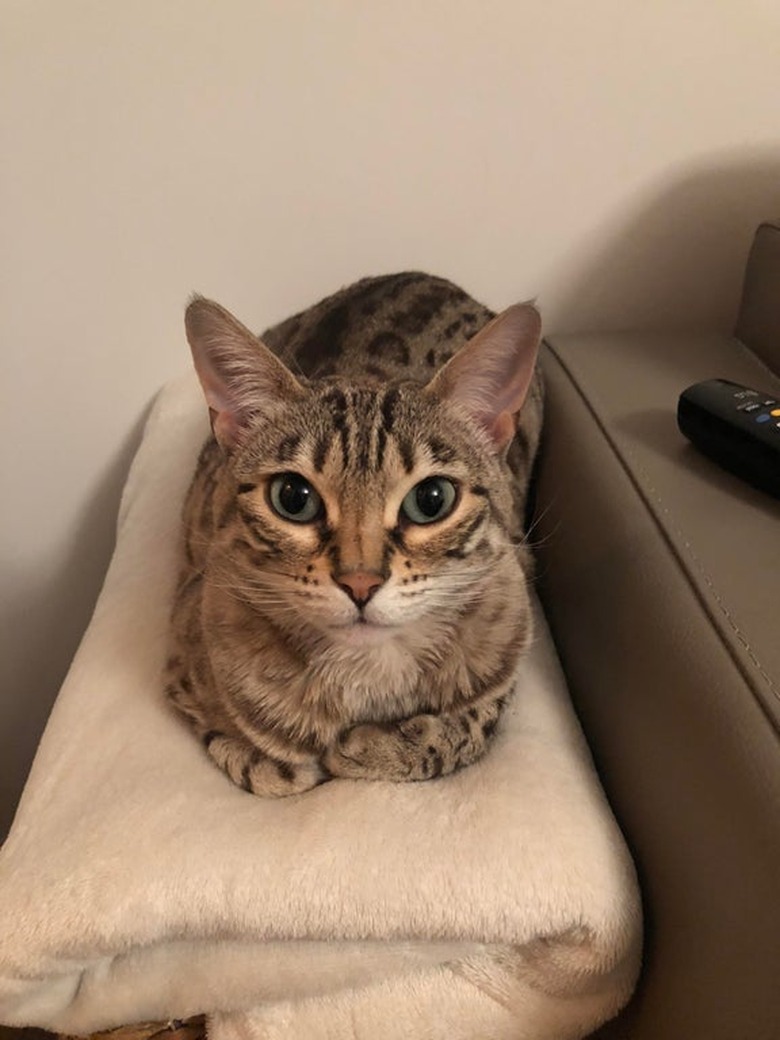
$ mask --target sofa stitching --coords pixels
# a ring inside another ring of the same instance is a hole
[[[645,483],[648,491],[658,509],[664,514],[672,531],[683,545],[696,570],[704,581],[733,633],[744,648],[753,663],[775,697],[780,701],[780,691],[762,664],[744,632],[724,602],[706,568],[677,524],[668,508],[642,465],[628,446],[623,446],[623,451]]]

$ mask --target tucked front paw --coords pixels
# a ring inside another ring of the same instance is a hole
[[[329,749],[324,758],[324,765],[334,777],[377,779],[405,779],[411,768],[409,757],[405,752],[405,742],[397,727],[371,724],[360,724],[342,733],[333,747]]]
[[[436,716],[428,714],[421,714],[409,718],[399,723],[398,729],[408,746],[419,748],[437,742],[440,738],[440,721]]]
[[[437,717],[429,715],[418,715],[396,724],[361,724],[341,734],[336,744],[325,756],[324,764],[333,776],[377,780],[411,781],[428,779],[446,771],[441,751]]]

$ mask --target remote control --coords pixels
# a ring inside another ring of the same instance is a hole
[[[767,394],[724,379],[712,379],[691,385],[680,395],[677,414],[678,425],[682,433],[700,450],[729,471],[769,494],[780,497],[780,395]]]

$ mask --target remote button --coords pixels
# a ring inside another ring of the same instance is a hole
[[[774,417],[780,417],[780,409],[773,409],[770,414]]]
[[[764,423],[770,421],[771,417],[768,413],[763,413],[755,417],[755,421],[758,423]]]
[[[740,405],[738,409],[744,413],[750,413],[760,409],[761,405],[757,402],[752,402],[742,405]],[[772,416],[776,414],[780,416],[780,410],[777,410],[777,412],[772,412]]]

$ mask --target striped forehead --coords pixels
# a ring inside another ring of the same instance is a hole
[[[310,447],[315,472],[322,471],[328,459],[334,460],[336,465],[345,473],[367,475],[378,473],[385,466],[388,444],[391,440],[405,470],[409,473],[414,466],[415,456],[412,430],[401,428],[407,424],[399,423],[401,394],[399,387],[352,386],[344,387],[331,385],[322,388],[316,401],[312,435]]]

